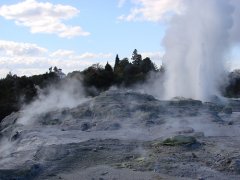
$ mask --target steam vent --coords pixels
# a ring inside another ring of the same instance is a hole
[[[16,178],[25,179],[76,179],[80,177],[84,179],[98,178],[109,179],[113,178],[120,179],[155,179],[159,178],[168,179],[204,178],[217,179],[240,179],[239,154],[238,150],[240,142],[239,138],[240,132],[239,121],[240,101],[230,101],[226,104],[207,103],[190,99],[174,99],[170,101],[160,101],[149,95],[132,92],[113,90],[101,94],[72,108],[64,108],[40,114],[32,115],[31,119],[34,123],[23,125],[18,121],[31,113],[21,112],[13,113],[5,118],[1,124],[1,164],[0,179],[12,179]]]

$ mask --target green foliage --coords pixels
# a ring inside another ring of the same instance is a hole
[[[141,63],[142,59],[142,57],[140,53],[139,55],[137,50],[136,48],[133,52],[131,60],[132,59],[133,60],[133,64],[139,65]]]
[[[223,93],[225,97],[235,98],[239,98],[240,96],[240,70],[236,70],[230,73],[228,78],[229,80],[227,86],[225,87],[225,91]]]
[[[142,59],[141,53],[140,55],[136,49],[132,53],[131,61],[127,58],[120,59],[117,53],[115,60],[115,63],[113,67],[108,63],[103,67],[98,64],[95,64],[82,71],[74,71],[68,74],[67,78],[73,78],[79,81],[79,84],[83,84],[85,89],[86,94],[93,96],[98,94],[99,92],[107,90],[110,86],[121,86],[128,87],[146,81],[148,77],[150,72],[160,72],[161,75],[166,71],[165,67],[161,66],[159,70],[149,57]],[[37,87],[43,89],[51,85],[57,84],[62,81],[60,76],[61,70],[56,67],[50,67],[48,72],[44,74],[27,77],[25,76],[19,77],[10,73],[4,79],[0,79],[0,120],[14,111],[18,111],[21,104],[31,102],[37,95]],[[229,76],[229,83],[225,88],[221,87],[223,93],[226,97],[240,97],[240,70],[232,72]]]
[[[114,69],[115,77],[117,77],[116,82],[117,85],[122,84],[126,86],[130,86],[135,84],[138,83],[145,81],[150,71],[158,71],[156,67],[153,63],[148,57],[142,60],[142,55],[137,53],[139,52],[135,49],[133,52],[132,57],[132,63],[129,62],[127,58],[125,58],[122,60],[118,62],[118,64],[115,63]]]
[[[140,55],[136,49],[133,52],[131,60],[133,61],[131,63],[128,58],[123,58],[121,61],[117,54],[115,60],[114,68],[108,63],[103,67],[98,64],[95,64],[82,71],[75,71],[68,74],[67,78],[73,78],[78,80],[80,84],[83,84],[87,95],[95,95],[99,92],[107,90],[110,87],[114,85],[117,86],[123,86],[127,87],[145,81],[148,75],[152,71],[159,71],[149,58],[142,59],[141,53]],[[43,89],[49,86],[63,81],[60,76],[61,70],[56,67],[49,67],[49,72],[44,74],[27,77],[25,76],[19,77],[10,73],[5,78],[0,80],[0,120],[14,111],[18,111],[21,105],[27,103],[31,102],[37,95],[37,87]]]
[[[119,65],[120,61],[118,54],[117,53],[115,60],[114,71],[116,71],[116,69]]]
[[[111,73],[113,73],[113,69],[111,65],[109,63],[108,65],[108,61],[105,67],[105,71]]]
[[[38,86],[42,88],[46,87],[48,84],[52,83],[57,82],[58,78],[55,73],[51,72],[50,73],[46,73],[41,75],[37,75],[29,77],[24,76],[20,77],[13,75],[10,72],[6,77],[6,78],[0,80],[0,110],[1,108],[0,115],[0,121],[6,116],[15,111],[18,111],[21,106],[22,103],[28,103],[30,102],[36,97],[37,93],[37,89],[36,87]]]
[[[83,79],[84,85],[88,87],[92,86],[95,87],[100,90],[105,90],[109,88],[109,87],[113,85],[118,85],[116,86],[122,85],[127,87],[145,81],[150,71],[158,71],[156,67],[153,63],[148,57],[144,59],[143,60],[141,54],[138,54],[138,51],[135,49],[133,52],[131,60],[133,62],[129,62],[128,58],[124,58],[120,61],[118,54],[116,55],[114,67],[113,69],[109,63],[106,64],[105,68],[102,68],[102,67],[98,65],[94,65],[88,68],[83,71]]]
[[[95,64],[90,67],[89,67],[83,71],[83,82],[84,86],[89,87],[93,86],[99,89],[100,90],[105,90],[111,86],[114,79],[113,75],[114,76],[112,67],[107,63],[108,64],[104,67],[106,68],[101,67],[99,64]]]

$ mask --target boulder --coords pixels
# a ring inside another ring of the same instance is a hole
[[[186,145],[191,145],[197,143],[197,142],[196,138],[192,136],[178,135],[170,138],[167,138],[167,139],[163,141],[163,145],[170,146]]]

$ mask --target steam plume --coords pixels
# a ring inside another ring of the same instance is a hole
[[[36,123],[34,121],[35,117],[48,112],[63,108],[72,108],[86,101],[88,99],[85,96],[83,88],[81,84],[75,79],[68,79],[62,82],[63,83],[55,87],[50,87],[46,90],[49,92],[40,92],[37,99],[30,104],[26,106],[23,107],[22,112],[22,116],[18,121],[18,123],[25,125],[30,125]]]
[[[178,96],[203,100],[209,100],[214,95],[219,95],[218,88],[225,74],[225,68],[224,64],[227,59],[231,49],[240,39],[237,33],[237,27],[239,27],[239,14],[240,1],[234,0],[185,0],[185,10],[180,14],[176,14],[171,20],[165,37],[163,41],[166,51],[164,59],[164,63],[166,67],[165,96],[167,98]]]

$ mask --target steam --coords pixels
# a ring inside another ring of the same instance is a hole
[[[35,117],[45,113],[59,109],[66,108],[72,108],[86,101],[87,99],[85,96],[83,88],[79,81],[75,79],[66,79],[59,85],[52,87],[50,87],[46,90],[40,90],[39,94],[37,99],[30,104],[22,108],[21,118],[18,121],[18,123],[25,125],[33,124],[34,122]]]
[[[183,97],[204,100],[208,100],[215,95],[220,96],[218,89],[225,76],[225,64],[234,45],[239,42],[240,38],[238,31],[239,29],[239,13],[240,1],[234,0],[185,0],[185,11],[181,14],[176,14],[171,20],[163,42],[166,50],[164,58],[164,64],[166,68],[165,93],[165,98],[167,99],[178,96]]]

